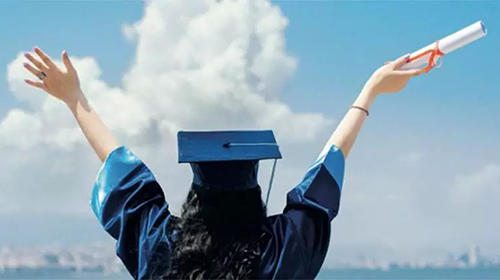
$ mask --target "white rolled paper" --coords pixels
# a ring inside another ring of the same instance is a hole
[[[479,21],[461,30],[442,39],[438,41],[438,45],[439,49],[442,53],[447,54],[452,52],[458,49],[483,37],[488,33],[482,21]],[[428,54],[420,58],[404,65],[401,69],[406,70],[411,69],[415,69],[420,68],[428,63],[431,54]],[[429,50],[433,50],[436,46],[436,42],[435,42],[411,54],[410,58],[415,57]]]

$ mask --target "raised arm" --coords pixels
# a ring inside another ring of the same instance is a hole
[[[406,84],[410,78],[422,72],[418,70],[403,71],[397,70],[407,61],[407,57],[403,57],[395,61],[388,63],[376,71],[368,81],[353,105],[332,135],[322,152],[309,169],[301,182],[287,194],[287,205],[282,215],[271,217],[270,233],[274,235],[273,242],[269,244],[263,257],[264,263],[269,266],[262,269],[268,273],[264,276],[272,275],[278,279],[312,279],[316,277],[326,256],[330,239],[330,223],[338,214],[344,177],[345,160],[351,149],[373,102],[379,94],[400,91]],[[277,255],[273,252],[281,252]],[[299,266],[293,265],[299,263]]]
[[[96,113],[85,97],[81,89],[77,72],[70,60],[66,51],[62,52],[62,60],[66,69],[60,69],[40,48],[33,48],[39,58],[35,58],[30,53],[25,53],[25,56],[33,65],[26,63],[23,66],[40,80],[39,81],[25,80],[27,84],[41,89],[63,102],[69,107],[86,138],[94,150],[102,163],[111,152],[120,146],[118,142]]]
[[[120,146],[120,144],[105,125],[84,96],[83,92],[78,92],[79,98],[74,101],[67,104],[74,116],[86,138],[101,161],[104,162],[108,155],[114,150]]]
[[[371,106],[377,96],[384,93],[393,93],[398,92],[404,88],[411,77],[421,74],[424,70],[397,70],[408,61],[409,55],[406,55],[393,62],[386,63],[386,65],[378,69],[371,77],[365,85],[363,89],[351,108],[340,123],[325,146],[322,154],[326,153],[333,146],[338,147],[342,152],[345,159],[349,155],[361,128],[367,116]]]
[[[171,217],[162,189],[152,173],[142,161],[126,148],[120,145],[87,101],[80,87],[77,71],[73,66],[66,51],[62,55],[65,70],[58,68],[49,57],[39,49],[35,48],[38,59],[28,53],[24,55],[32,64],[25,63],[24,67],[39,79],[39,81],[25,80],[28,84],[41,89],[63,102],[68,106],[89,142],[103,164],[97,177],[91,199],[91,207],[102,226],[111,236],[117,240],[116,253],[131,274],[136,279],[152,279],[154,274],[163,271],[160,267],[168,264],[171,251],[170,225]],[[152,261],[159,256],[165,259],[157,262]]]

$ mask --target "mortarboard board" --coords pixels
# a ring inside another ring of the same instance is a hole
[[[282,158],[279,148],[273,133],[271,130],[262,130],[258,131],[180,131],[178,134],[178,149],[179,163],[190,163],[193,173],[193,183],[197,186],[215,190],[239,190],[257,187],[258,164],[260,160],[271,159],[278,159]],[[273,171],[273,175],[275,166],[274,164]]]

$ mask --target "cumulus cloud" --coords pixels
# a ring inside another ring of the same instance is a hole
[[[158,177],[168,185],[188,185],[190,176],[186,169],[178,167],[175,161],[176,155],[175,133],[180,129],[273,129],[284,150],[295,143],[315,143],[331,126],[332,122],[320,114],[293,112],[289,106],[279,100],[283,85],[292,77],[297,65],[296,59],[287,53],[284,34],[288,21],[278,7],[265,0],[227,1],[204,0],[174,1],[147,1],[143,16],[138,22],[122,27],[124,35],[138,47],[132,64],[119,87],[112,87],[102,80],[100,66],[94,57],[71,57],[80,75],[83,89],[96,110],[111,129],[152,167]],[[92,156],[84,138],[69,112],[61,103],[38,90],[28,87],[22,80],[30,75],[22,67],[23,58],[21,52],[8,66],[7,80],[11,91],[25,106],[9,110],[0,124],[0,147],[25,156],[24,165],[15,164],[19,156],[10,159],[5,174],[10,182],[17,185],[18,192],[11,192],[0,186],[0,194],[8,193],[13,206],[21,202],[30,204],[29,210],[60,211],[62,207],[69,207],[63,211],[84,212],[88,210],[87,204],[75,201],[86,201],[98,164]],[[35,188],[43,188],[46,193],[58,192],[58,196],[46,196],[44,202],[24,194],[30,189],[36,193]],[[43,187],[28,178],[21,178],[27,171],[28,164],[37,171],[36,182],[45,182]],[[174,206],[180,204],[184,193],[174,188],[172,192]],[[13,208],[4,202],[0,207],[4,211]],[[61,199],[70,203],[57,204]],[[60,190],[64,184],[65,191]]]

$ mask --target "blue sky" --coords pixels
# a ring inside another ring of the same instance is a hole
[[[489,31],[488,36],[445,57],[443,67],[412,81],[402,94],[383,97],[377,100],[350,159],[349,168],[362,171],[355,181],[360,184],[390,176],[397,180],[410,180],[415,185],[437,185],[415,195],[421,195],[422,210],[424,219],[432,220],[433,211],[439,210],[439,202],[430,198],[439,186],[452,184],[454,179],[462,174],[475,174],[488,164],[500,164],[500,136],[499,123],[500,86],[497,79],[500,43],[500,1],[458,1],[454,2],[412,1],[305,1],[275,1],[290,22],[285,34],[288,52],[298,59],[298,68],[279,98],[297,112],[316,112],[335,120],[339,120],[373,71],[386,61],[417,49],[479,20],[484,22]],[[133,62],[137,45],[126,40],[121,31],[123,24],[137,22],[143,15],[143,3],[138,1],[96,2],[0,1],[0,65],[0,76],[7,76],[7,65],[13,61],[19,53],[37,45],[56,58],[64,48],[73,56],[92,56],[98,61],[103,73],[101,78],[111,86],[119,86],[123,75]],[[27,106],[18,102],[10,92],[5,79],[0,79],[0,115],[2,119],[11,108]],[[5,233],[10,242],[23,243],[28,236],[15,230],[26,217],[21,215],[15,219],[0,215],[0,220],[13,226]],[[412,169],[402,167],[397,156],[415,152],[424,154],[422,166]],[[98,226],[93,226],[92,231],[67,242],[82,242],[92,236],[103,237],[97,233]],[[484,236],[492,230],[490,225],[476,224],[480,230],[467,236]],[[347,205],[346,216],[339,226],[348,224],[344,220],[357,216],[356,207]],[[40,239],[47,243],[60,238],[58,234],[46,232]],[[82,232],[83,220],[67,232]],[[498,238],[491,237],[485,244],[500,244]],[[374,145],[378,150],[387,151],[385,156],[374,151]],[[377,246],[375,238],[365,246]],[[463,247],[466,236],[456,244]],[[51,223],[56,226],[58,220],[54,218]]]
[[[478,20],[483,20],[491,32],[488,37],[445,58],[444,68],[413,83],[406,94],[380,102],[374,109],[378,122],[397,114],[408,116],[426,110],[428,114],[419,114],[419,118],[412,118],[421,127],[439,127],[443,125],[491,127],[497,120],[495,111],[500,95],[493,93],[499,88],[494,78],[496,65],[494,56],[500,45],[500,38],[494,32],[500,25],[498,17],[499,2],[489,1],[484,2],[382,1],[276,1],[290,21],[286,36],[289,51],[300,60],[299,68],[282,98],[296,110],[319,111],[338,118],[371,73],[382,62],[416,49]],[[103,79],[112,84],[117,84],[131,62],[135,45],[126,42],[120,31],[122,24],[138,20],[142,14],[142,3],[138,1],[110,2],[81,2],[77,1],[59,2],[1,1],[0,28],[3,43],[0,47],[0,62],[6,65],[20,51],[38,44],[54,56],[58,56],[62,48],[68,49],[73,55],[91,55],[97,58],[103,70]],[[15,100],[8,94],[3,94],[0,108],[3,112],[14,104]],[[8,92],[5,82],[1,80],[0,87],[4,92]],[[412,110],[397,104],[411,104]],[[445,117],[446,124],[434,121]],[[5,76],[5,66],[0,73]]]

